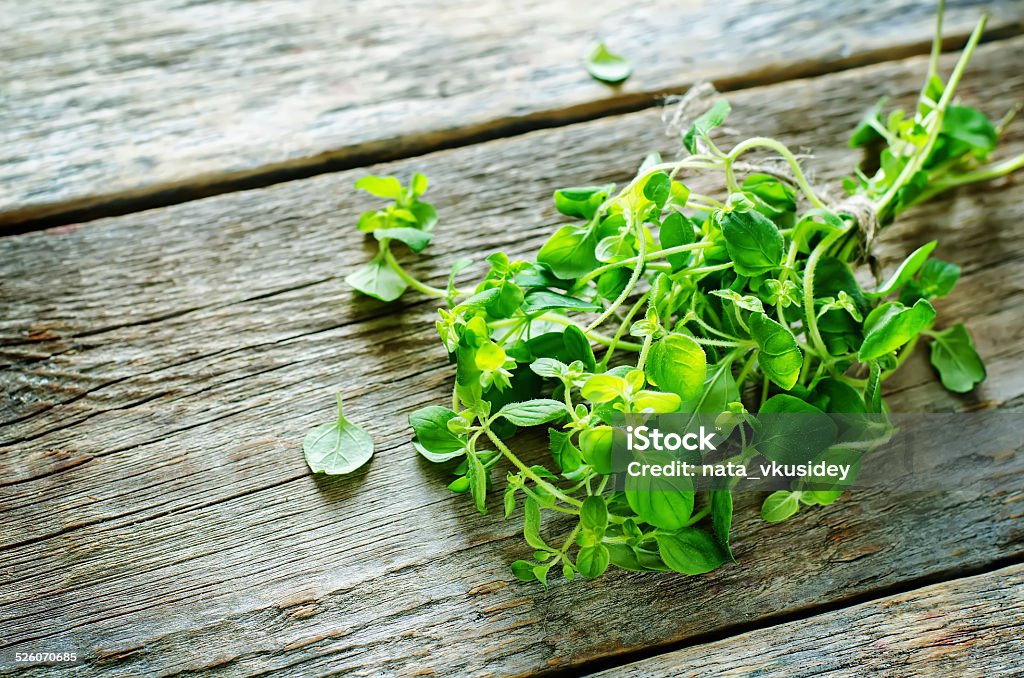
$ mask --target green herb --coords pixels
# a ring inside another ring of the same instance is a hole
[[[369,461],[375,451],[371,436],[362,428],[346,420],[343,414],[343,404],[340,392],[337,397],[338,411],[337,421],[322,424],[309,431],[303,442],[303,449],[307,463],[313,472],[329,474],[346,474],[354,471]]]
[[[603,42],[594,42],[588,48],[584,57],[586,67],[591,76],[597,80],[611,84],[617,84],[627,80],[632,73],[632,67],[626,59],[609,51]]]
[[[931,242],[912,253],[885,282],[864,290],[855,277],[875,234],[911,206],[951,188],[1007,174],[1024,164],[1024,156],[989,164],[999,134],[980,111],[953,103],[954,93],[982,33],[980,21],[950,77],[943,83],[934,60],[916,107],[883,115],[881,103],[864,117],[850,142],[879,152],[876,174],[857,172],[844,182],[850,199],[827,203],[807,179],[793,152],[776,140],[757,136],[722,150],[709,135],[730,113],[722,100],[694,122],[680,141],[690,154],[672,163],[650,155],[629,184],[567,188],[554,191],[555,207],[574,222],[555,230],[532,260],[510,260],[503,252],[488,256],[486,274],[473,289],[456,290],[453,280],[466,262],[457,263],[444,290],[415,281],[396,262],[388,245],[398,241],[419,252],[428,242],[436,216],[420,199],[427,181],[417,174],[406,188],[393,178],[366,177],[356,185],[394,203],[360,218],[359,228],[378,237],[379,253],[368,266],[348,278],[356,289],[380,299],[394,299],[409,287],[445,302],[435,326],[456,370],[451,402],[422,408],[409,416],[416,450],[428,461],[450,465],[452,492],[469,494],[480,513],[488,511],[488,494],[499,492],[506,519],[521,511],[529,555],[511,564],[514,577],[548,586],[553,571],[567,578],[598,576],[612,566],[635,571],[709,572],[731,559],[732,488],[698,489],[689,477],[627,477],[621,490],[611,486],[617,417],[683,413],[691,425],[719,429],[728,440],[719,447],[735,463],[826,461],[858,467],[861,454],[891,435],[880,386],[923,338],[931,341],[932,361],[947,389],[967,392],[985,378],[985,369],[963,325],[935,332],[932,300],[950,294],[960,274],[956,266],[930,257],[939,244]],[[354,468],[373,452],[366,435],[341,419],[307,436],[307,456],[337,471]],[[765,498],[761,512],[766,522],[784,521],[805,506],[828,506],[853,480],[824,487],[803,478]],[[518,429],[545,426],[551,460],[530,465],[516,451]],[[751,151],[775,153],[787,164],[790,176],[755,173],[740,177],[743,157]],[[621,82],[629,67],[599,44],[588,57],[594,77]],[[692,192],[683,179],[696,172],[717,175],[726,200]],[[672,461],[666,453],[651,453],[647,461]],[[352,448],[339,444],[343,436],[360,443]]]

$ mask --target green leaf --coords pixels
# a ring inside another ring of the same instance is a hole
[[[572,437],[571,433],[563,432],[553,428],[548,428],[549,443],[553,459],[560,470],[564,473],[571,473],[579,468],[582,462],[582,457],[580,451],[571,443]]]
[[[800,493],[781,490],[773,493],[766,498],[762,505],[761,514],[763,520],[772,523],[784,521],[799,511],[800,500]]]
[[[835,441],[838,431],[832,419],[818,408],[796,397],[786,394],[777,394],[766,401],[758,411],[754,444],[759,452],[767,458],[782,464],[806,463],[828,447]]]
[[[704,574],[715,569],[724,563],[726,555],[711,535],[701,530],[693,528],[685,528],[673,533],[657,533],[656,539],[662,559],[674,571],[690,575]]]
[[[950,293],[959,279],[961,271],[959,266],[951,263],[936,259],[930,259],[923,266],[918,276],[917,281],[929,298],[939,298],[944,297]]]
[[[408,286],[401,278],[382,258],[378,257],[346,277],[345,281],[351,287],[365,295],[387,302],[396,301],[404,292]]]
[[[371,175],[363,177],[356,181],[355,186],[356,190],[363,190],[377,197],[388,199],[396,199],[401,196],[402,186],[398,179],[390,176],[382,177]]]
[[[584,429],[579,436],[580,449],[584,459],[597,473],[605,475],[612,473],[612,451],[614,436],[614,428],[607,426],[599,426],[592,429]]]
[[[534,564],[528,561],[522,560],[517,560],[512,563],[510,568],[514,576],[521,581],[526,582],[530,582],[536,580],[536,577],[533,572]]]
[[[603,42],[598,41],[591,44],[584,56],[586,68],[590,75],[597,80],[610,84],[616,84],[625,81],[632,74],[632,67],[626,59],[609,51]]]
[[[933,334],[933,341],[931,345],[931,363],[938,370],[943,386],[952,391],[960,393],[968,392],[986,378],[986,369],[973,344],[967,329],[961,322],[949,328]]]
[[[876,129],[876,125],[880,127],[884,127],[881,118],[882,109],[885,104],[886,99],[883,97],[864,114],[856,127],[849,140],[849,146],[852,148],[858,148],[868,146],[874,142],[882,140],[883,138]]]
[[[557,210],[564,215],[589,220],[593,217],[600,205],[607,199],[614,188],[613,184],[599,186],[574,187],[556,190],[554,194],[554,200]]]
[[[428,178],[419,172],[413,174],[410,182],[410,186],[412,194],[417,197],[424,194],[427,190],[428,186]]]
[[[566,405],[562,402],[549,399],[535,399],[529,401],[505,404],[498,414],[517,426],[535,426],[563,418],[567,415]]]
[[[531,497],[527,497],[524,506],[524,536],[527,542],[532,548],[542,550],[548,550],[548,546],[541,537],[539,532],[541,519],[540,508],[537,502]]]
[[[867,317],[864,324],[865,338],[857,358],[862,362],[878,358],[896,350],[918,336],[934,320],[935,310],[926,300],[920,299],[909,309],[898,302],[888,302],[876,307]]]
[[[448,427],[448,422],[458,416],[454,411],[440,406],[428,406],[417,410],[409,415],[409,422],[415,433],[413,443],[418,452],[430,461],[437,463],[446,461],[463,455],[467,446],[467,440],[451,432]]]
[[[432,235],[427,231],[409,227],[402,227],[398,228],[384,228],[373,231],[373,235],[378,241],[389,240],[396,240],[404,243],[410,247],[414,252],[420,252],[428,246],[431,241]]]
[[[710,492],[712,513],[711,514],[714,535],[730,560],[736,562],[730,547],[730,534],[733,516],[733,500],[732,493],[728,490],[716,490]]]
[[[418,201],[414,201],[410,209],[415,218],[419,228],[427,232],[431,231],[437,222],[437,215],[433,206],[427,203]]]
[[[679,430],[686,431],[695,431],[702,425],[709,429],[714,426],[714,422],[718,415],[727,410],[729,403],[739,401],[740,394],[731,371],[731,362],[723,361],[708,369],[702,391],[696,398],[682,402],[678,411],[690,415]]]
[[[537,254],[537,261],[547,266],[560,279],[571,279],[580,277],[597,267],[598,262],[595,256],[597,241],[593,229],[570,226],[563,226],[550,237]]]
[[[907,283],[924,264],[930,254],[937,245],[937,241],[932,241],[917,249],[906,258],[888,280],[884,283],[874,292],[873,296],[880,297],[885,296]]]
[[[303,440],[303,451],[308,465],[314,473],[323,473],[331,475],[350,473],[365,464],[374,454],[374,446],[371,436],[362,428],[346,420],[343,414],[343,404],[340,392],[337,397],[338,407],[338,416],[336,421],[319,425],[309,431]]]
[[[986,157],[998,145],[998,132],[995,126],[985,115],[976,109],[965,106],[949,106],[945,113],[941,132],[950,147],[946,152],[949,159],[957,157],[968,151],[979,157]],[[943,155],[941,149],[937,149],[933,155]]]
[[[707,111],[696,119],[683,137],[683,144],[690,153],[697,153],[696,141],[700,136],[705,136],[712,130],[720,126],[731,111],[731,107],[725,99],[718,101]]]
[[[491,371],[496,370],[502,367],[506,359],[506,352],[495,342],[488,341],[477,348],[474,358],[475,366],[482,371]]]
[[[663,172],[657,172],[649,176],[643,187],[643,196],[661,208],[663,208],[669,197],[671,190],[671,180],[668,175]]]
[[[766,273],[780,266],[784,252],[784,239],[775,224],[762,214],[754,210],[742,211],[731,210],[725,213],[722,218],[722,231],[728,252],[735,265],[736,273],[752,277]]]
[[[526,295],[521,307],[524,312],[531,315],[553,309],[568,309],[580,311],[596,311],[602,309],[599,305],[581,299],[545,290],[533,290]]]
[[[750,315],[749,324],[752,337],[760,349],[758,362],[764,374],[780,387],[786,390],[792,389],[798,380],[803,361],[802,354],[795,338],[790,330],[762,313],[755,313]]]
[[[771,214],[765,214],[769,216],[790,212],[795,212],[797,206],[795,193],[792,188],[775,177],[767,174],[755,173],[745,178],[742,184],[743,194],[756,198],[759,205],[767,208]]]
[[[468,462],[467,473],[470,491],[477,509],[482,514],[487,514],[486,503],[486,496],[488,472],[483,466],[477,454],[467,450],[467,458]]]
[[[674,393],[657,392],[648,390],[642,390],[632,396],[631,403],[632,409],[637,412],[671,413],[677,411],[681,403],[680,397]]]
[[[608,514],[605,499],[599,495],[588,496],[584,501],[580,511],[580,517],[581,523],[584,529],[603,534],[607,527],[608,523]]]
[[[581,393],[583,397],[595,403],[601,403],[608,402],[622,396],[627,392],[628,386],[624,379],[610,374],[597,374],[588,378],[581,388]]]
[[[605,572],[609,564],[610,556],[608,549],[602,544],[597,544],[593,546],[581,548],[577,555],[576,566],[580,573],[587,578],[594,578],[598,577]]]
[[[575,325],[570,325],[565,328],[563,335],[563,339],[566,350],[573,360],[580,360],[583,364],[585,370],[592,371],[596,368],[596,359],[590,342],[583,330]]]
[[[659,235],[660,247],[666,249],[695,243],[695,232],[692,222],[684,215],[678,212],[674,212],[666,217],[662,223]],[[674,271],[679,270],[687,266],[690,260],[690,253],[683,252],[678,254],[669,255],[667,259]]]
[[[730,301],[740,308],[753,312],[760,313],[764,313],[763,303],[759,298],[752,295],[742,295],[731,289],[713,290],[711,294]]]
[[[625,493],[629,505],[641,520],[661,529],[676,530],[684,527],[692,514],[695,496],[692,480],[684,476],[673,476],[627,475],[625,482]],[[676,460],[670,454],[656,454],[644,459],[649,464],[666,464]]]
[[[682,334],[672,334],[652,344],[648,354],[645,370],[648,380],[663,390],[676,394],[683,400],[689,400],[698,396],[703,388],[706,372],[706,356],[700,345],[690,337]]]

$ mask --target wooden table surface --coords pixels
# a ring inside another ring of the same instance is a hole
[[[364,3],[269,0],[260,3],[79,0],[43,4],[0,0],[0,140],[0,623],[0,671],[29,675],[498,675],[606,671],[608,675],[837,674],[1000,675],[1024,672],[1024,455],[1010,453],[988,468],[971,492],[904,495],[868,490],[774,526],[760,522],[757,496],[739,498],[732,564],[703,577],[614,572],[596,581],[553,582],[550,592],[512,579],[507,564],[526,553],[515,522],[480,515],[411,449],[407,413],[447,398],[453,377],[433,328],[436,305],[411,292],[393,306],[354,296],[342,280],[371,251],[353,225],[370,202],[351,188],[360,175],[426,173],[441,218],[434,244],[408,268],[430,284],[442,284],[454,259],[499,250],[528,257],[559,221],[549,196],[559,186],[629,179],[646,152],[679,150],[662,123],[657,97],[710,77],[733,103],[726,141],[765,134],[814,153],[807,163],[817,182],[833,185],[860,160],[845,140],[863,110],[883,95],[907,105],[925,74],[934,6],[901,0],[865,2],[534,2]],[[920,350],[887,385],[894,410],[940,412],[986,408],[1019,413],[1024,405],[1024,186],[1013,177],[916,208],[883,234],[876,253],[890,269],[913,247],[938,238],[937,255],[964,268],[960,285],[938,308],[941,324],[966,321],[988,366],[988,381],[967,397],[945,393]],[[995,118],[1024,99],[1024,2],[992,0],[992,30],[970,66],[961,96]],[[329,418],[335,391],[344,391],[350,418],[367,426],[379,448],[370,464],[347,477],[311,476],[299,448],[306,429]],[[591,82],[578,57],[594,35],[630,56],[637,71],[623,88]],[[85,661],[72,669],[14,665],[14,652],[76,650]],[[950,50],[959,46],[981,8],[951,1],[946,24]],[[1004,155],[1024,151],[1024,123],[1006,132]]]

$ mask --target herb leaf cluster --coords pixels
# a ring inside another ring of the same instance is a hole
[[[672,163],[650,156],[629,184],[572,187],[554,191],[555,208],[567,219],[530,260],[514,260],[499,251],[486,258],[487,273],[473,289],[456,290],[453,280],[467,262],[457,263],[444,290],[408,277],[388,249],[397,240],[417,252],[427,245],[437,215],[421,200],[427,179],[415,174],[408,188],[390,177],[366,177],[356,185],[394,204],[362,216],[358,227],[378,238],[379,254],[348,279],[356,290],[389,302],[410,287],[445,301],[435,326],[456,370],[451,402],[424,407],[410,414],[414,448],[428,461],[452,467],[451,491],[467,495],[482,514],[499,501],[506,519],[521,514],[528,556],[510,565],[516,578],[547,584],[553,570],[569,579],[597,577],[610,568],[702,574],[731,560],[732,492],[698,490],[688,478],[628,477],[620,490],[611,489],[613,422],[621,414],[683,413],[691,423],[730,428],[734,461],[810,459],[853,463],[891,433],[879,387],[922,340],[931,342],[931,360],[946,388],[966,392],[985,379],[985,369],[963,324],[937,331],[933,301],[951,293],[960,274],[957,266],[933,257],[934,241],[911,253],[889,279],[866,290],[855,276],[876,225],[883,228],[905,210],[947,189],[1008,173],[1022,160],[987,165],[998,140],[997,128],[980,112],[954,101],[954,91],[982,32],[981,21],[949,78],[942,82],[934,55],[926,84],[913,111],[871,110],[854,132],[850,144],[877,150],[879,170],[870,177],[858,169],[844,184],[850,200],[828,204],[809,183],[792,151],[774,139],[755,137],[721,150],[711,137],[730,112],[723,100],[695,121],[681,140],[689,155]],[[765,499],[760,513],[768,523],[786,520],[804,507],[833,503],[845,487],[812,487],[803,479]],[[519,429],[544,428],[551,458],[533,465],[513,449]],[[786,162],[791,174],[740,173],[741,157],[752,151],[771,152]],[[716,196],[693,192],[684,177],[697,173],[720,176],[722,192]],[[333,438],[319,429],[310,446],[314,459]],[[800,427],[765,414],[801,414]]]

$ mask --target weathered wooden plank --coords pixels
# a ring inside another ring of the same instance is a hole
[[[925,51],[934,20],[934,3],[897,0],[764,2],[745,0],[709,6],[700,1],[526,2],[426,2],[384,3],[269,0],[261,3],[79,0],[57,3],[6,2],[0,3],[4,88],[0,93],[0,226],[69,210],[76,219],[103,209],[123,211],[334,168],[346,167],[639,107],[663,91],[678,91],[700,78],[734,87],[817,73]],[[603,37],[633,60],[637,72],[623,88],[612,89],[591,80],[581,65],[581,53],[593,37]],[[989,0],[993,35],[1017,34],[1024,23],[1024,8],[1014,0]],[[946,33],[963,36],[980,12],[971,0],[950,0]]]
[[[989,493],[902,498],[875,491],[773,528],[759,523],[750,497],[742,505],[735,550],[742,564],[703,578],[615,575],[593,583],[557,584],[549,594],[510,582],[506,564],[524,552],[514,525],[481,516],[444,489],[444,474],[420,461],[408,446],[407,412],[446,397],[451,375],[432,336],[433,305],[413,298],[392,308],[353,298],[340,282],[347,269],[364,258],[351,225],[366,202],[351,195],[354,171],[70,228],[0,240],[4,406],[0,458],[0,633],[2,652],[67,642],[88,656],[83,675],[219,670],[225,673],[361,671],[512,672],[571,665],[929,577],[950,575],[1023,553],[1018,492],[1004,489],[1021,471],[1021,455],[995,461],[980,483]],[[673,151],[654,111],[480,145],[373,169],[379,172],[427,171],[443,221],[431,253],[412,268],[437,283],[454,257],[501,247],[522,255],[532,250],[556,222],[548,201],[553,186],[629,177],[647,150]],[[963,407],[984,401],[1018,408],[1021,395],[1023,205],[1019,189],[987,187],[920,211],[888,233],[880,251],[890,263],[912,245],[937,236],[942,255],[965,266],[960,290],[941,309],[946,321],[967,317],[989,366],[990,380],[967,401],[944,394],[925,364],[912,364],[897,384],[896,407]],[[833,179],[855,160],[843,140],[862,109],[884,92],[905,100],[916,92],[925,62],[917,59],[736,94],[733,127],[820,149],[812,163],[823,180]],[[348,478],[314,478],[306,471],[297,443],[309,425],[330,416],[331,393],[344,388],[351,417],[368,425],[380,447],[369,467]],[[964,95],[996,115],[1024,93],[1024,75],[1015,67],[1024,39],[981,48]]]
[[[757,676],[868,675],[927,675],[972,676],[1018,675],[1024,671],[1024,638],[1019,631],[1024,625],[1024,566],[1016,565],[982,575],[946,582],[850,607],[842,610],[731,637],[721,641],[698,645],[597,674],[607,676]]]

